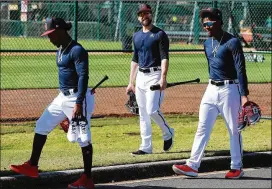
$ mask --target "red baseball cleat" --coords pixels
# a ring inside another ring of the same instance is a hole
[[[243,176],[244,174],[245,173],[241,170],[239,170],[231,169],[230,171],[226,173],[225,178],[228,179],[237,179]]]
[[[38,170],[38,166],[34,166],[30,165],[29,161],[25,162],[24,164],[20,165],[10,165],[10,169],[15,172],[21,174],[31,177],[36,178],[39,176]]]
[[[182,174],[187,176],[196,177],[198,176],[198,171],[197,171],[186,165],[173,165],[172,168],[175,173],[179,175]]]
[[[85,189],[94,189],[94,187],[95,187],[92,179],[88,178],[87,178],[86,174],[82,174],[80,178],[75,182],[71,184],[68,185],[68,188],[72,188],[76,189],[80,188]]]

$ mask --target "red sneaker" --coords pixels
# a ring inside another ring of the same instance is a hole
[[[245,173],[241,170],[239,170],[231,169],[230,171],[226,173],[225,178],[228,179],[237,179],[243,176],[244,174]]]
[[[38,170],[38,166],[34,166],[30,165],[29,161],[25,162],[24,164],[20,165],[10,165],[10,169],[15,172],[21,174],[31,177],[36,178],[39,176]]]
[[[68,185],[68,188],[81,189],[94,189],[94,187],[95,187],[93,182],[92,179],[88,178],[87,178],[86,174],[82,174],[80,178],[75,182],[71,184]]]
[[[196,177],[198,176],[198,171],[197,171],[186,165],[173,165],[172,168],[175,173],[179,175],[182,174],[187,176]]]

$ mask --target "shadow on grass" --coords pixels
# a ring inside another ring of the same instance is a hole
[[[205,153],[205,155],[210,156],[230,156],[230,151],[228,150],[221,150],[217,151],[213,150],[215,151],[211,150],[206,150]],[[171,154],[186,153],[191,153],[191,151],[189,150],[186,150],[182,151],[176,151],[162,152],[152,153],[155,154]]]
[[[213,150],[206,150],[204,155],[207,157],[222,156],[230,156],[230,151],[228,150],[221,150],[217,151]],[[9,170],[1,170],[0,172],[0,176],[11,176],[18,175],[18,174],[13,172]],[[186,150],[184,151],[174,151],[166,152],[162,152],[152,153],[155,154],[173,154],[186,153],[190,153],[191,151]],[[242,153],[246,154],[249,153],[253,153],[255,152],[250,152],[245,151]],[[114,164],[110,166],[113,166],[122,165],[124,164]],[[143,163],[141,162],[135,162],[135,164],[139,163]],[[147,154],[150,156],[152,156],[152,154]],[[169,159],[169,161],[173,160],[174,159]],[[153,162],[158,162],[159,160],[155,161]],[[131,156],[134,157],[138,157],[136,156]],[[151,161],[150,163],[152,163]]]

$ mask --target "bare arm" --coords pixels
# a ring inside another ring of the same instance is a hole
[[[169,64],[169,60],[167,59],[163,59],[161,62],[161,69],[162,69],[161,73],[161,77],[160,82],[161,90],[165,90],[165,89],[167,85],[167,75]]]
[[[135,88],[134,83],[135,82],[138,68],[138,63],[134,62],[134,61],[131,62],[130,77],[128,86],[126,90],[127,94],[130,90],[131,91],[135,92]]]

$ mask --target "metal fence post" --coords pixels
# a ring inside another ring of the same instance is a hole
[[[194,20],[194,44],[198,44],[199,42],[199,35],[200,31],[199,22],[199,8],[197,3],[196,1],[196,5],[194,15],[195,15]]]
[[[101,6],[99,5],[97,5],[98,13],[98,20],[96,30],[96,39],[99,40],[100,40],[100,30],[101,16],[100,11],[101,13]]]
[[[218,8],[218,5],[217,7],[218,3],[217,1],[213,1],[213,6],[214,8]]]
[[[78,33],[78,1],[76,0],[74,2],[74,23],[73,34],[73,38],[76,42],[77,41]]]

